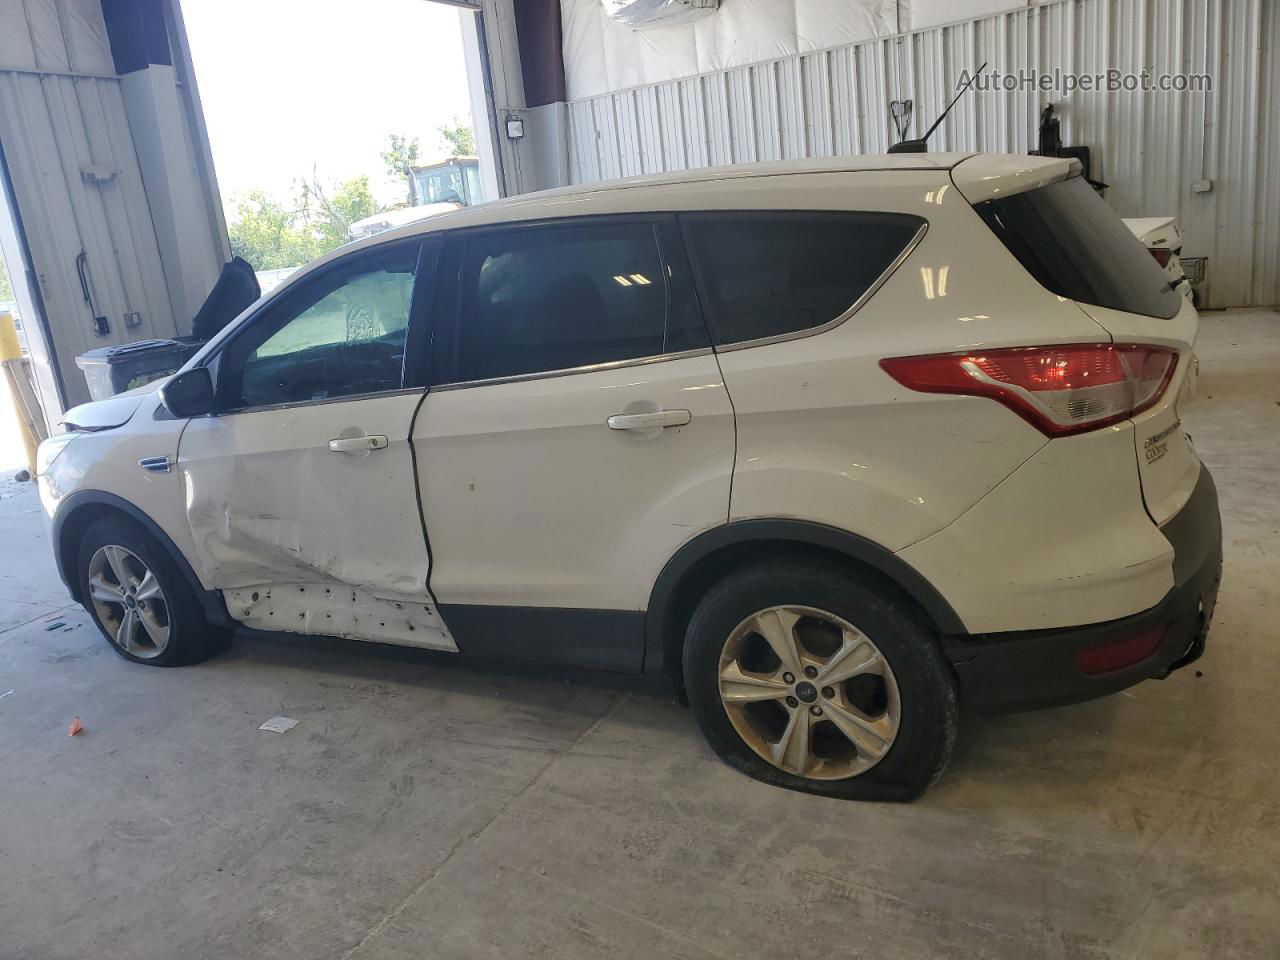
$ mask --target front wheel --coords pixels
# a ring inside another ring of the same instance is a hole
[[[758,779],[789,788],[852,799],[909,800],[919,796],[942,772],[950,755],[957,725],[958,705],[954,679],[931,630],[911,604],[868,579],[811,562],[782,560],[735,573],[710,590],[691,618],[685,645],[684,674],[691,707],[710,744],[726,762]]]
[[[78,568],[85,607],[113,649],[124,658],[134,662],[158,666],[173,666],[200,661],[223,649],[230,637],[229,631],[208,624],[192,588],[165,548],[141,526],[123,518],[107,517],[92,524],[81,541]]]

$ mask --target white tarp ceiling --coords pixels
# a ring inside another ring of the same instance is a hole
[[[564,61],[568,96],[571,100],[613,91],[790,56],[1028,6],[1030,0],[723,0],[717,13],[688,25],[638,31],[609,19],[600,0],[561,0]]]

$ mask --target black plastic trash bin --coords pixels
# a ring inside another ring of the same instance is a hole
[[[84,374],[91,397],[95,402],[174,373],[203,345],[203,341],[193,340],[154,339],[93,349],[76,357],[76,362]]]

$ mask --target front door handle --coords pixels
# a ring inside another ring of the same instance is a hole
[[[609,428],[615,430],[645,430],[686,425],[691,422],[691,412],[686,409],[671,409],[632,414],[619,414],[608,417],[607,424]]]
[[[332,439],[328,442],[329,449],[334,452],[347,453],[360,452],[383,449],[387,447],[389,443],[388,437],[384,435],[364,435],[366,436],[344,437]]]

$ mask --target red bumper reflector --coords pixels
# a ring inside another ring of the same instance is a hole
[[[1120,669],[1136,663],[1152,655],[1160,645],[1165,633],[1163,626],[1102,644],[1081,649],[1074,656],[1075,664],[1081,672],[1088,675],[1100,674]]]

